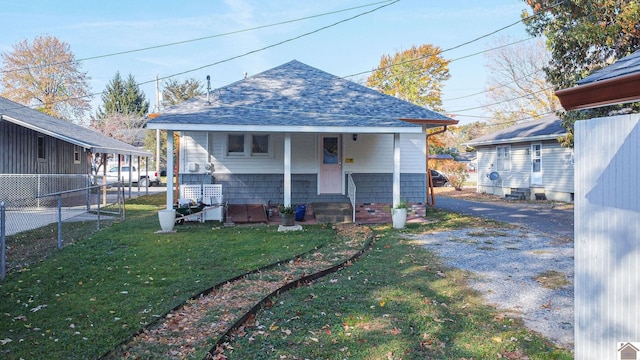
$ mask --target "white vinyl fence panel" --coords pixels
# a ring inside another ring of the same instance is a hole
[[[640,116],[636,114],[578,121],[575,127],[575,329],[575,359],[620,359],[619,347],[626,343],[640,344]]]

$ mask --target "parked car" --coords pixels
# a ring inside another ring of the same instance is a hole
[[[440,172],[436,170],[431,169],[431,175],[434,187],[448,187],[452,186],[447,177],[447,176]]]
[[[147,172],[141,168],[139,180],[135,178],[138,176],[138,170],[135,166],[131,169],[133,178],[132,183],[138,183],[142,187],[148,186],[159,185],[159,180],[157,172]],[[129,166],[122,166],[120,175],[122,176],[118,180],[118,166],[109,169],[107,173],[107,185],[109,185],[121,181],[126,184],[129,183]]]

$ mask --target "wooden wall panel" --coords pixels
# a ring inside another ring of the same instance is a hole
[[[33,130],[22,127],[6,121],[0,121],[0,174],[86,174],[88,168],[87,157],[81,148],[80,160],[78,164],[74,163],[74,145],[47,135],[43,135],[45,140],[46,160],[39,160],[37,151],[38,137],[39,133]]]

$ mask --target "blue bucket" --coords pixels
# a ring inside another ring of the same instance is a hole
[[[295,221],[303,221],[306,211],[306,205],[297,205],[295,212]]]

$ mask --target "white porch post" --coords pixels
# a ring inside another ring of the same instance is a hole
[[[291,206],[291,134],[286,132],[284,139],[284,200],[284,206]]]
[[[400,198],[400,133],[394,133],[393,144],[393,207],[397,206],[401,199]]]
[[[166,187],[167,191],[166,196],[167,206],[167,210],[173,210],[174,196],[174,190],[173,192],[174,184],[173,180],[174,176],[174,160],[173,156],[174,150],[174,138],[172,130],[167,130],[167,167],[166,171],[167,177],[167,182]]]

